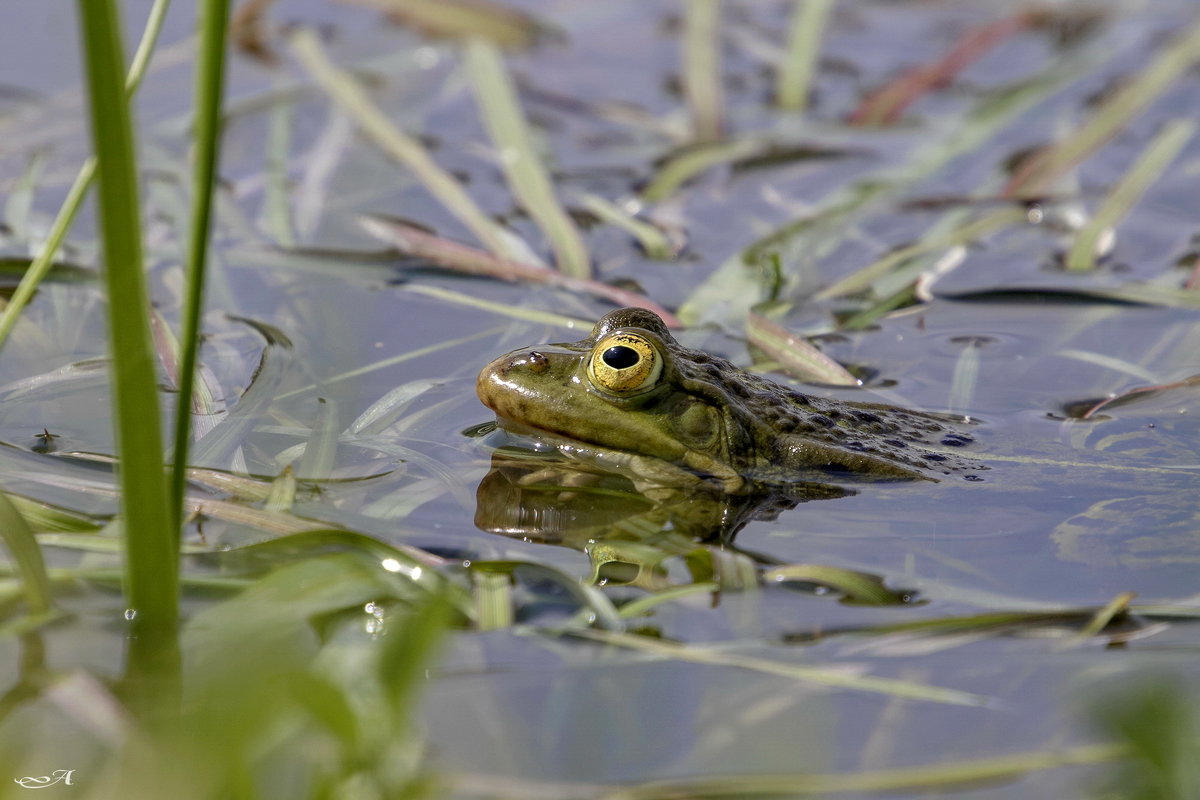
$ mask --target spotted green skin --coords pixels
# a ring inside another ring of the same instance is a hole
[[[476,382],[480,400],[495,412],[502,427],[551,435],[560,449],[628,468],[645,481],[677,486],[695,480],[713,483],[730,493],[746,493],[754,486],[812,479],[814,469],[885,479],[927,479],[979,469],[978,465],[945,452],[938,442],[957,446],[971,441],[963,433],[930,416],[888,406],[859,404],[813,397],[738,368],[726,360],[678,344],[658,316],[644,309],[624,308],[606,314],[582,341],[520,349],[499,357],[483,368]],[[637,332],[655,344],[663,358],[663,372],[653,390],[631,397],[619,397],[591,384],[586,366],[595,342],[617,331]]]

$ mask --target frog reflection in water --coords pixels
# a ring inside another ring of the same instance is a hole
[[[1195,499],[1196,433],[1181,410],[1187,398],[1167,391],[1157,407],[1152,393],[1137,394],[1142,411],[1131,408],[1107,422],[1069,423],[1055,435],[1020,443],[1016,452],[965,453],[960,447],[973,443],[966,426],[944,417],[891,407],[817,398],[741,370],[729,362],[679,345],[656,315],[640,309],[621,309],[605,315],[582,342],[522,348],[492,361],[478,375],[477,392],[504,430],[518,434],[493,454],[493,472],[479,485],[476,523],[480,529],[593,551],[595,543],[646,542],[649,534],[660,551],[665,536],[678,554],[701,540],[726,544],[751,519],[770,519],[801,502],[847,496],[865,481],[980,481],[987,468],[972,458],[1021,466],[1018,473],[1006,470],[972,501],[976,518],[984,509],[1045,508],[1050,536],[1063,560],[1102,564],[1194,563],[1200,556]],[[540,441],[541,450],[513,445]],[[1100,444],[1083,450],[1085,435]]]
[[[726,360],[679,345],[658,316],[640,308],[624,308],[606,314],[583,341],[519,349],[490,362],[478,375],[477,391],[481,401],[495,412],[501,428],[550,436],[559,450],[629,473],[638,485],[681,487],[706,483],[730,495],[751,494],[766,486],[813,480],[820,472],[880,479],[936,479],[981,469],[944,449],[969,443],[971,438],[932,416],[881,405],[860,404],[812,397],[738,368]]]

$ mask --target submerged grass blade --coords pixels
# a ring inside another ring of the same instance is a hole
[[[1090,221],[1078,233],[1066,258],[1066,267],[1071,270],[1086,270],[1094,267],[1098,243],[1104,233],[1114,227],[1144,193],[1162,174],[1193,136],[1197,124],[1189,119],[1176,119],[1165,126],[1146,147],[1134,163],[1107,195]]]
[[[793,0],[793,5],[785,55],[776,78],[776,105],[783,111],[802,112],[807,105],[809,92],[816,70],[827,19],[834,0]]]
[[[1066,138],[1026,160],[1010,180],[1003,193],[1010,197],[1031,197],[1044,193],[1051,183],[1106,143],[1141,111],[1164,94],[1175,81],[1200,60],[1200,21],[1163,49],[1152,63],[1100,105],[1090,119]]]
[[[482,39],[472,39],[464,49],[465,62],[483,120],[496,149],[509,185],[521,205],[537,224],[552,246],[559,270],[578,279],[591,276],[590,261],[586,247],[573,221],[560,204],[548,171],[540,159],[502,55],[494,45]]]
[[[96,173],[96,157],[87,159],[81,168],[52,224],[41,252],[33,260],[9,302],[0,313],[0,348],[6,342],[22,311],[31,299],[38,286],[51,269],[53,258],[61,247]],[[142,38],[126,78],[125,87],[128,96],[134,95],[147,68],[169,4],[169,0],[156,0],[148,16]]]
[[[723,94],[721,82],[720,35],[721,0],[685,0],[682,49],[682,75],[683,89],[691,120],[693,138],[698,141],[711,141],[721,137],[723,125]]]
[[[963,788],[984,782],[1015,780],[1031,773],[1061,767],[1107,763],[1129,756],[1130,747],[1120,744],[1092,744],[1054,751],[1038,751],[927,766],[909,767],[854,773],[800,773],[789,775],[746,775],[661,781],[623,789],[603,796],[602,800],[674,800],[679,797],[694,800],[728,800],[739,798],[812,797],[843,793],[936,791]]]
[[[290,512],[296,500],[297,482],[291,466],[289,464],[271,484],[269,493],[265,499],[263,507],[266,512]]]
[[[213,200],[219,155],[226,41],[230,0],[208,0],[198,6],[200,32],[199,55],[196,71],[193,141],[195,150],[192,178],[192,200],[185,284],[179,335],[181,349],[173,449],[173,463],[171,486],[171,513],[173,519],[182,520],[187,465],[191,435],[191,418],[197,404],[192,400],[200,341],[200,320],[202,315]]]
[[[0,493],[0,536],[17,567],[29,611],[34,615],[42,615],[50,612],[53,608],[51,596],[50,582],[40,548],[32,530],[22,515],[6,495]]]
[[[178,613],[178,526],[169,509],[154,359],[148,322],[149,303],[144,282],[138,179],[127,93],[123,85],[124,58],[117,6],[113,0],[80,0],[79,6],[94,141],[98,163],[98,211],[103,243],[116,433],[121,464],[119,473],[126,542],[126,568],[128,601],[137,614],[134,623],[147,632],[173,632]]]
[[[413,171],[424,186],[449,212],[455,216],[493,253],[501,257],[519,258],[520,254],[508,245],[507,237],[511,235],[498,226],[474,201],[457,180],[435,162],[420,142],[397,129],[380,109],[372,103],[363,89],[352,77],[336,67],[325,54],[315,33],[305,27],[297,31],[290,40],[292,52],[300,63],[337,104],[353,118],[365,135],[386,153]]]
[[[858,386],[861,382],[838,363],[805,340],[759,314],[750,313],[746,321],[746,335],[749,342],[762,351],[771,359],[777,362],[792,376],[802,380],[813,381],[835,385]]]
[[[335,463],[338,434],[338,417],[336,400],[317,397],[317,415],[297,470],[304,480],[326,480],[331,477]]]
[[[691,645],[613,631],[585,630],[572,630],[572,635],[664,657],[692,663],[732,667],[833,687],[886,694],[901,698],[967,706],[986,706],[992,703],[991,698],[973,693],[902,680],[854,674],[844,668],[810,666],[720,651],[706,646]]]

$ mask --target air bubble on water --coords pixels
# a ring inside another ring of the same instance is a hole
[[[132,621],[136,618],[137,614],[137,610],[130,608],[125,609],[123,616],[126,621]]]

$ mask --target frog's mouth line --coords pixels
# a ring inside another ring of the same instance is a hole
[[[579,454],[583,448],[604,453],[618,453],[622,452],[596,443],[565,435],[555,431],[507,418],[497,414],[496,419],[496,424],[499,429],[515,435],[543,440],[547,444],[559,449]]]

